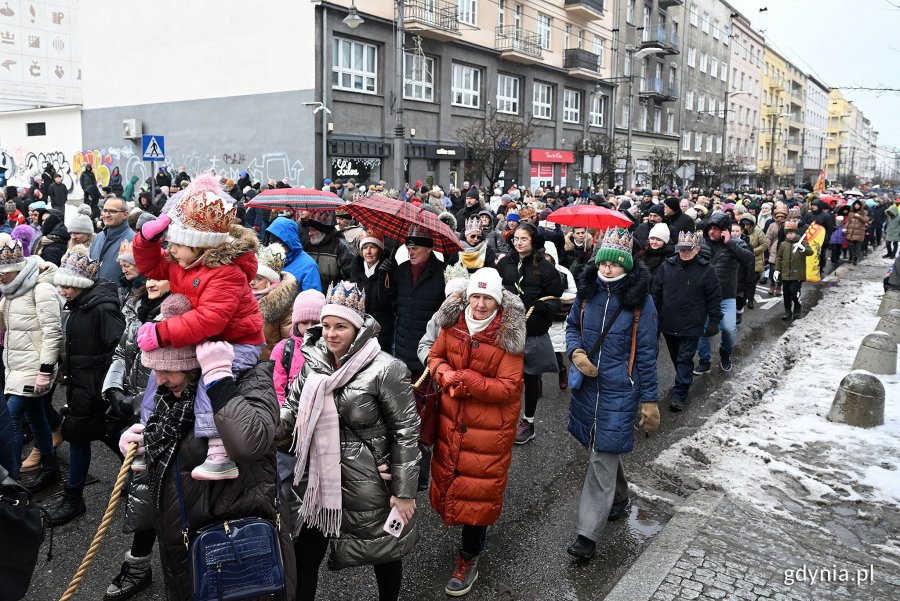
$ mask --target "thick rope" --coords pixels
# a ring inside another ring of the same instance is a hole
[[[69,601],[77,590],[96,554],[115,513],[119,498],[137,451],[137,442],[131,442],[117,477],[110,500],[94,538],[82,562],[60,601]]]

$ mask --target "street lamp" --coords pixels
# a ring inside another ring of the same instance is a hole
[[[629,95],[629,107],[627,137],[627,149],[624,180],[624,187],[626,191],[631,189],[632,181],[632,149],[633,127],[634,95],[633,91],[634,77],[634,67],[636,59],[642,59],[647,56],[666,53],[663,48],[646,48],[634,53],[634,47],[626,47],[626,51],[630,53]]]
[[[364,23],[365,21],[359,14],[354,0],[351,4],[348,15],[341,21],[350,28],[355,29]]]

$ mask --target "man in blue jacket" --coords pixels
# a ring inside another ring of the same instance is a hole
[[[308,254],[304,250],[300,240],[298,224],[294,221],[285,217],[277,217],[267,229],[269,243],[277,242],[283,245],[288,253],[283,270],[293,275],[297,280],[300,292],[309,289],[313,289],[322,292],[319,271],[315,260]]]
[[[130,229],[127,219],[129,211],[127,204],[122,198],[110,197],[105,202],[101,215],[101,219],[105,227],[97,236],[90,247],[89,255],[92,260],[100,260],[99,278],[117,283],[122,271],[118,261],[119,248],[122,240],[132,241],[135,233]]]

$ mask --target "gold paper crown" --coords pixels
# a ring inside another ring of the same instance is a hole
[[[678,237],[678,241],[676,246],[688,246],[692,248],[696,247],[699,243],[699,235],[695,232],[688,232],[680,231]]]
[[[445,268],[444,273],[444,281],[447,283],[454,279],[463,278],[469,278],[469,273],[462,261],[458,262]]]
[[[603,248],[612,249],[625,252],[630,254],[633,247],[633,237],[626,229],[620,228],[611,228],[606,231],[600,247]]]
[[[185,228],[206,233],[215,233],[228,234],[233,219],[236,215],[236,209],[231,203],[226,204],[221,197],[209,190],[202,190],[190,196],[185,196],[179,203],[176,212],[178,218]]]
[[[0,243],[0,268],[11,268],[16,267],[25,261],[22,245],[20,241],[12,239],[10,235],[4,234]]]
[[[271,269],[277,274],[283,270],[286,259],[287,252],[283,246],[277,243],[273,243],[259,249],[258,256],[258,261]]]
[[[474,215],[466,219],[465,224],[465,232],[467,233],[470,231],[481,231],[480,221],[480,217],[478,215]]]
[[[330,286],[326,295],[325,304],[331,304],[344,306],[356,312],[363,317],[366,315],[365,302],[365,291],[354,283],[342,281]]]
[[[133,245],[131,241],[123,239],[120,244],[118,254],[121,255],[125,254],[126,255],[133,255]]]

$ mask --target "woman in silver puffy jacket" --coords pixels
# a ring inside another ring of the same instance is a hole
[[[294,432],[294,444],[298,458],[294,482],[298,497],[303,500],[296,519],[295,544],[298,578],[297,601],[315,599],[319,567],[330,545],[329,568],[336,569],[373,564],[381,601],[397,600],[402,578],[402,557],[411,551],[418,537],[414,513],[419,461],[419,419],[409,382],[410,374],[403,362],[380,350],[377,338],[380,329],[376,321],[365,313],[365,293],[355,285],[344,281],[330,288],[321,315],[321,324],[308,329],[302,348],[305,362],[280,411],[284,432]],[[394,508],[393,516],[396,536],[384,531]]]

